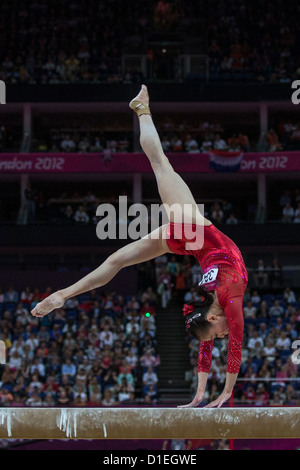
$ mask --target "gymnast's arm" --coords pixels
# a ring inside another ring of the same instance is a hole
[[[198,384],[196,393],[193,399],[189,404],[185,405],[178,406],[178,408],[181,408],[196,407],[201,403],[204,397],[207,381],[208,377],[208,373],[204,372],[198,372]]]
[[[206,388],[209,373],[211,368],[212,358],[213,340],[209,341],[201,341],[200,344],[198,360],[198,383],[197,390],[195,396],[192,401],[192,402],[186,405],[180,406],[180,408],[195,407],[199,405],[203,400]]]
[[[244,326],[243,309],[243,295],[239,295],[230,299],[225,306],[224,311],[229,327],[229,338],[227,360],[227,370],[225,383],[223,393],[215,400],[206,406],[208,407],[215,407],[213,406],[221,407],[223,403],[230,398],[236,382],[240,368],[242,352]]]

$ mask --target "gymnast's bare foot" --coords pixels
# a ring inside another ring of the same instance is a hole
[[[33,316],[39,317],[43,317],[51,312],[55,309],[60,308],[64,305],[65,301],[64,297],[58,292],[56,292],[45,298],[42,302],[38,303],[31,312]]]
[[[142,85],[141,89],[138,95],[131,101],[129,105],[131,109],[133,109],[137,114],[139,116],[143,114],[147,114],[151,115],[151,113],[149,107],[149,96],[148,91],[146,85]]]

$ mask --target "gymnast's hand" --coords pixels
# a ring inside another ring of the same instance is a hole
[[[233,392],[227,392],[224,390],[220,396],[217,399],[210,403],[205,406],[204,407],[204,408],[208,408],[215,407],[219,408],[231,397],[231,393]]]
[[[193,400],[189,404],[183,405],[178,406],[178,408],[184,408],[193,407],[197,407],[202,401],[204,397],[204,391],[201,392],[197,392]]]

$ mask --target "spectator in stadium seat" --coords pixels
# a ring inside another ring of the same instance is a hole
[[[39,407],[43,405],[43,401],[40,395],[39,390],[37,387],[34,387],[34,390],[26,401],[26,406]]]
[[[65,221],[65,222],[69,223],[73,223],[74,221],[74,213],[73,209],[71,205],[67,205],[64,211],[63,210],[63,214]]]
[[[296,298],[295,293],[289,288],[291,287],[286,287],[283,294],[284,298],[285,301],[289,304],[295,303],[296,302]]]
[[[214,143],[213,144],[213,148],[216,150],[225,150],[227,149],[227,145],[225,140],[221,138],[221,135],[217,133],[215,137]]]
[[[155,317],[154,315],[150,315],[150,317],[145,317],[147,316],[143,315],[140,318],[140,326],[141,330],[143,330],[147,329],[153,333],[155,334],[156,332],[156,326]]]
[[[141,302],[143,303],[147,302],[153,304],[157,302],[157,296],[155,292],[154,291],[152,286],[148,286],[146,290],[143,293],[141,298]],[[137,308],[133,309],[136,310]]]
[[[179,136],[180,135],[176,134],[172,137],[171,141],[172,151],[175,152],[179,152],[183,151],[183,142]]]
[[[257,267],[253,276],[254,278],[256,288],[257,287],[266,287],[268,284],[268,275],[267,270],[262,259],[260,259],[259,258]]]
[[[74,378],[76,374],[76,368],[75,364],[73,364],[70,358],[67,358],[65,362],[62,366],[61,373],[64,375],[66,375],[72,378]]]
[[[8,290],[5,292],[4,297],[4,302],[7,303],[18,303],[19,299],[19,297],[18,293],[14,288],[13,286],[10,286]]]
[[[296,391],[293,386],[294,385],[288,384],[286,388],[286,397],[285,404],[289,405],[290,406],[297,406],[298,400],[298,395]]]
[[[295,212],[292,206],[288,203],[284,206],[282,213],[282,222],[286,223],[290,223],[293,222],[294,216],[294,212]]]
[[[190,152],[194,149],[199,149],[198,143],[196,139],[192,138],[192,135],[190,134],[188,134],[184,142],[184,147],[185,151],[189,153]]]
[[[11,368],[20,369],[22,364],[22,359],[18,351],[18,350],[15,349],[12,353],[10,358],[9,361],[9,367]]]
[[[148,367],[147,371],[145,372],[144,373],[142,377],[143,387],[143,391],[144,395],[147,394],[150,386],[154,386],[155,391],[158,383],[158,378],[156,373],[154,372],[152,367]]]
[[[133,401],[134,399],[134,389],[133,385],[129,382],[127,380],[124,376],[121,382],[116,388],[117,394],[118,392],[118,401],[121,403],[127,401]]]
[[[104,391],[102,402],[102,405],[105,406],[109,407],[110,406],[116,406],[119,404],[116,400],[115,398],[115,394],[114,390],[110,388],[106,388]]]
[[[140,363],[143,368],[155,367],[156,363],[156,358],[154,354],[153,353],[152,349],[149,349],[144,352],[143,356],[140,357]]]
[[[278,317],[283,316],[284,312],[284,310],[282,306],[281,307],[280,302],[279,300],[275,300],[273,306],[270,308],[269,313],[270,317]]]
[[[273,362],[275,360],[277,352],[275,347],[272,341],[268,340],[267,340],[262,352],[262,357],[267,359],[269,362]]]
[[[164,134],[162,138],[161,142],[164,152],[169,152],[171,149],[171,142],[166,134]]]
[[[70,395],[68,394],[66,389],[61,387],[60,387],[57,399],[57,406],[67,407],[71,405],[72,404],[72,400]]]
[[[300,202],[298,202],[297,205],[296,209],[295,209],[293,222],[296,223],[300,223]]]
[[[230,214],[228,218],[226,220],[226,224],[229,225],[237,225],[238,223],[238,221],[234,214],[232,214],[234,213]]]
[[[285,330],[288,337],[292,340],[297,340],[298,338],[298,332],[296,328],[291,324],[287,324],[286,326],[285,324]],[[290,318],[290,316],[287,316],[287,318]]]
[[[289,337],[288,339],[286,332],[284,331],[282,331],[279,338],[277,339],[276,344],[276,348],[280,350],[289,350],[291,347],[291,341]]]
[[[156,340],[148,333],[149,334],[145,334],[143,338],[139,341],[139,351],[142,356],[148,349],[155,349],[156,344]],[[134,342],[131,346],[133,352],[137,352],[137,348]]]
[[[251,300],[248,300],[246,304],[246,305],[243,310],[245,318],[251,318],[256,319],[257,313],[257,309],[253,304]]]
[[[244,151],[246,152],[250,151],[250,144],[249,139],[247,135],[242,133],[238,133],[237,139],[237,143],[240,148]]]
[[[37,357],[35,357],[33,362],[29,369],[31,375],[37,374],[38,377],[42,380],[44,380],[46,374],[46,370],[45,366],[41,360]]]
[[[117,378],[118,385],[120,385],[122,384],[122,380],[125,378],[127,381],[129,383],[134,387],[135,384],[134,377],[129,366],[129,365],[126,364],[123,369],[123,372],[119,373],[118,377]]]
[[[201,145],[200,151],[204,153],[209,152],[213,149],[213,143],[211,139],[207,136],[206,135]],[[189,151],[190,153],[193,152],[199,152],[199,148],[198,145],[196,146],[192,146]]]
[[[266,136],[269,147],[269,151],[272,152],[282,150],[282,145],[280,141],[279,140],[278,135],[275,130],[271,128],[268,132]]]
[[[212,208],[211,217],[212,218],[214,223],[221,224],[223,223],[224,214],[221,208],[220,204],[216,203],[215,202]]]
[[[261,296],[259,295],[257,290],[254,290],[252,294],[251,299],[252,303],[256,305],[260,303],[261,301]]]
[[[104,369],[103,382],[103,388],[104,390],[107,388],[114,388],[118,383],[118,376],[116,371],[111,368],[109,368],[106,372]],[[102,372],[100,372],[98,373],[102,375]]]
[[[68,152],[75,151],[76,149],[76,145],[73,139],[72,140],[69,134],[61,141],[60,147],[63,151]]]
[[[269,333],[269,329],[267,324],[266,322],[262,322],[259,324],[258,331],[258,335],[265,341]]]
[[[243,395],[242,399],[248,402],[254,403],[256,399],[256,393],[254,388],[253,385],[249,384],[247,388]]]
[[[125,361],[129,366],[133,373],[135,377],[136,375],[136,370],[138,363],[138,356],[133,353],[132,350],[128,349],[124,349],[124,353],[126,353]]]
[[[283,279],[282,268],[280,264],[279,263],[277,258],[274,258],[270,269],[270,283],[272,288],[281,287],[282,285]]]
[[[28,390],[29,394],[33,393],[34,389],[37,388],[35,389],[41,390],[42,386],[42,384],[39,379],[38,374],[34,373],[32,376],[32,379],[28,386]]]
[[[264,407],[268,406],[270,395],[265,386],[263,383],[259,383],[257,388],[255,405],[256,406]]]
[[[140,311],[141,316],[145,315],[146,313],[150,313],[151,317],[154,316],[155,316],[156,312],[155,306],[154,308],[150,303],[151,302],[146,301],[142,307]]]
[[[157,293],[160,297],[160,301],[161,307],[165,309],[166,308],[168,304],[168,300],[169,300],[171,296],[168,279],[164,279],[163,281],[162,277],[159,283],[158,282]]]
[[[253,337],[249,339],[247,347],[250,349],[252,356],[253,354],[255,355],[256,354],[260,356],[261,350],[262,350],[264,346],[264,342],[263,338],[259,336],[259,334],[257,330],[254,330],[253,335]]]
[[[74,218],[75,222],[79,224],[88,224],[90,218],[89,217],[84,208],[84,206],[80,205],[75,213]]]
[[[78,145],[78,149],[77,149],[79,153],[85,153],[90,151],[90,142],[87,136],[84,136],[82,140],[81,139]]]
[[[129,322],[127,322],[125,329],[125,334],[128,336],[130,336],[132,332],[133,331],[135,331],[137,333],[139,333],[140,329],[140,326],[138,322],[137,322],[135,317],[132,317]],[[148,308],[147,311],[149,310]]]
[[[49,392],[54,395],[55,395],[55,397],[59,390],[59,386],[57,382],[55,381],[55,377],[51,375],[49,375],[46,380],[42,387],[42,391],[43,393],[47,393]]]

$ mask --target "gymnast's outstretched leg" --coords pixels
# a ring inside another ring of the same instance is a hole
[[[149,106],[149,94],[146,86],[142,85],[141,90],[134,100],[131,101],[130,108],[134,110],[139,117],[140,131],[140,141],[142,148],[149,160],[155,175],[161,200],[164,205],[170,221],[183,222],[183,213],[187,221],[190,217],[190,222],[200,225],[209,225],[212,223],[204,217],[200,212],[193,196],[189,188],[179,174],[175,172],[163,150],[158,133],[153,122]],[[173,210],[170,211],[171,206]]]
[[[139,94],[129,105],[139,115],[141,134],[140,138],[142,147],[150,162],[156,178],[160,195],[167,212],[170,221],[187,221],[201,225],[207,225],[211,224],[200,212],[189,188],[180,176],[175,172],[163,151],[158,134],[152,120],[149,107],[149,98],[147,88],[143,85]],[[31,313],[36,316],[43,316],[55,309],[63,306],[66,300],[72,297],[107,284],[122,268],[149,260],[170,251],[167,242],[167,225],[165,225],[145,237],[122,248],[112,255],[101,265],[95,270],[71,286],[54,293],[35,306]]]
[[[106,284],[123,268],[150,260],[163,254],[170,251],[167,244],[166,237],[167,226],[165,225],[160,227],[144,237],[125,246],[118,250],[107,258],[99,267],[74,284],[64,289],[58,291],[52,294],[41,302],[37,304],[31,313],[35,316],[42,317],[57,308],[61,308],[68,299],[80,294],[102,286]]]

